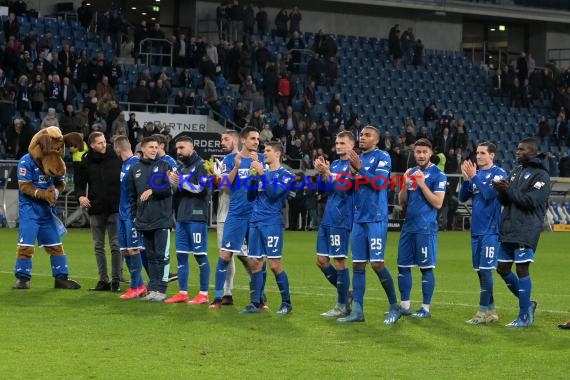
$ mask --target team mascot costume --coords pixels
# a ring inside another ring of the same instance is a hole
[[[18,164],[19,202],[19,235],[15,273],[17,280],[13,287],[15,289],[29,289],[32,272],[32,260],[36,239],[40,247],[44,247],[45,251],[50,255],[52,274],[55,279],[55,288],[68,289],[80,289],[80,284],[68,278],[68,265],[61,241],[61,237],[65,232],[65,228],[55,213],[55,204],[58,197],[65,187],[66,166],[63,160],[65,145],[72,145],[79,148],[83,147],[83,140],[81,135],[77,133],[71,133],[63,136],[58,127],[50,127],[40,131],[34,135],[28,149],[29,153],[23,156]]]

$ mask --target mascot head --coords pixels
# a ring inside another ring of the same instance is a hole
[[[52,177],[60,177],[65,175],[66,171],[66,167],[63,159],[65,146],[74,146],[81,150],[83,146],[83,139],[80,133],[73,132],[63,136],[59,127],[52,126],[41,130],[33,136],[28,149],[29,153],[33,159],[46,175]]]

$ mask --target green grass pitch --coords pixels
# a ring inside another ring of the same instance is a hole
[[[368,270],[364,323],[342,325],[318,316],[335,304],[335,292],[315,265],[315,233],[287,232],[285,238],[284,266],[289,274],[294,310],[290,316],[275,315],[280,299],[273,276],[269,275],[267,284],[270,312],[257,315],[238,315],[239,310],[248,303],[248,279],[240,265],[237,270],[235,298],[236,306],[210,311],[206,306],[171,305],[118,300],[118,294],[88,292],[87,288],[96,284],[96,269],[89,230],[72,230],[64,239],[72,276],[84,286],[78,291],[54,290],[48,260],[42,249],[36,251],[32,289],[25,291],[12,290],[17,231],[1,229],[0,234],[0,376],[4,379],[69,378],[114,379],[216,379],[221,378],[321,379],[490,378],[505,379],[524,378],[565,379],[569,378],[570,331],[559,330],[555,325],[570,317],[569,262],[570,235],[562,233],[543,233],[535,262],[531,267],[534,297],[538,302],[535,327],[510,330],[503,325],[514,319],[518,309],[516,301],[499,277],[495,274],[496,304],[502,321],[496,325],[470,326],[465,323],[477,309],[479,291],[477,280],[470,263],[470,242],[468,233],[448,232],[439,234],[439,257],[431,319],[418,321],[403,319],[393,326],[383,326],[383,314],[387,309],[386,297],[375,274]],[[395,262],[398,233],[390,233],[387,250],[387,265],[396,280]],[[412,307],[417,308],[421,300],[419,276],[415,270]],[[213,281],[217,256],[213,231],[209,237]],[[190,292],[197,292],[197,264],[191,259]],[[169,294],[174,294],[178,288],[176,283],[170,283]]]

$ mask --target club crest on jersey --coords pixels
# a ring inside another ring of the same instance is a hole
[[[523,175],[523,177],[525,180],[529,178],[531,174],[529,172],[525,172]]]
[[[153,172],[158,172],[159,169],[157,165],[156,167],[153,168]]]
[[[23,168],[19,168],[19,175],[24,176],[25,176],[27,172],[25,168],[21,167]]]
[[[493,181],[500,181],[503,177],[499,175],[495,175],[492,180]]]

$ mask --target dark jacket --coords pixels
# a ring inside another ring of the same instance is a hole
[[[536,249],[546,213],[548,197],[550,193],[550,178],[547,170],[539,158],[536,157],[515,168],[509,177],[509,185],[506,192],[498,192],[498,199],[504,207],[501,218],[500,241],[504,243],[513,243]]]
[[[182,222],[186,221],[201,222],[208,223],[208,218],[210,193],[209,191],[208,174],[204,167],[204,160],[198,156],[196,152],[186,160],[182,161],[178,168],[180,175],[180,182],[175,194],[176,214],[176,220]],[[188,176],[187,179],[183,179],[181,175]]]
[[[153,160],[145,159],[141,159],[136,165],[131,168],[128,187],[132,213],[132,218],[135,223],[135,228],[140,231],[150,231],[160,229],[169,229],[173,209],[172,204],[172,190],[166,173],[173,168],[165,161],[158,159]],[[150,188],[149,183],[153,185],[153,192],[149,199],[144,202],[140,201],[140,195],[146,190]]]
[[[118,213],[120,189],[120,180],[122,161],[115,153],[112,146],[108,145],[105,154],[100,154],[90,149],[89,151],[84,154],[76,176],[75,189],[76,197],[88,196],[91,206],[88,210],[89,215],[109,214]]]

